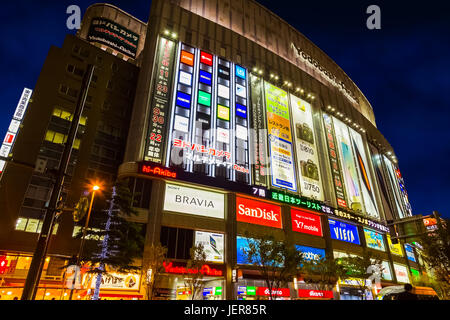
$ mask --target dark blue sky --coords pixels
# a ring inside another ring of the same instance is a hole
[[[450,5],[443,1],[429,0],[425,3],[402,1],[312,1],[257,0],[262,4],[277,14],[310,39],[334,60],[352,79],[366,96],[374,108],[377,126],[394,148],[398,157],[414,213],[430,214],[432,210],[437,210],[446,217],[450,217],[446,202],[450,193],[450,122],[449,97],[450,81]],[[87,7],[96,2],[87,0],[37,1],[19,1],[2,3],[0,37],[0,62],[1,66],[0,91],[2,116],[0,120],[0,136],[5,134],[23,87],[33,88],[51,45],[61,46],[66,34],[73,33],[66,28],[66,8],[73,4],[79,5],[83,13]],[[147,22],[151,0],[106,1]],[[382,29],[373,31],[366,28],[366,8],[372,4],[380,5]]]

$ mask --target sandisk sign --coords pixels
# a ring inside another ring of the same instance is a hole
[[[292,230],[298,232],[319,236],[323,236],[320,216],[303,210],[291,209]]]
[[[298,297],[303,298],[316,298],[333,299],[333,292],[331,291],[314,290],[302,289],[298,289]]]
[[[237,221],[260,225],[282,229],[281,208],[282,207],[275,205],[264,202],[257,201],[246,198],[236,197],[236,208],[237,212],[236,215]]]

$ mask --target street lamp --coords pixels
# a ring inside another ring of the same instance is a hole
[[[85,226],[83,230],[83,234],[81,239],[80,246],[77,256],[77,262],[76,262],[74,278],[72,283],[71,290],[69,298],[69,300],[72,300],[73,292],[75,285],[77,277],[78,269],[80,262],[84,246],[85,240],[86,235],[90,218],[91,213],[95,195],[96,191],[100,190],[100,186],[96,185],[95,184],[92,188],[92,194],[89,208],[86,219]],[[80,267],[80,271],[81,273],[81,269]]]

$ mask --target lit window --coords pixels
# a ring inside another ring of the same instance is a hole
[[[18,218],[16,222],[15,230],[22,231],[24,231],[27,223],[27,219],[25,218]]]

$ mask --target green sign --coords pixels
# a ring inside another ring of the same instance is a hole
[[[222,295],[222,287],[215,287],[214,295]]]
[[[211,94],[201,91],[199,91],[198,94],[198,103],[207,106],[211,106]]]
[[[247,291],[246,295],[250,295],[255,296],[256,294],[256,287],[252,286],[247,286]]]
[[[412,272],[413,277],[417,278],[420,277],[420,274],[418,270],[411,268],[410,267],[411,274]]]

